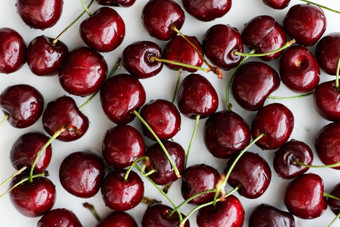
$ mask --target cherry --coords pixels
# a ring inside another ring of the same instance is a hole
[[[137,0],[95,0],[99,3],[98,4],[104,5],[115,6],[120,6],[127,7],[132,6],[135,2]]]
[[[237,227],[242,227],[244,220],[244,212],[243,207],[241,203],[237,197],[231,195],[227,197],[226,196],[225,200],[217,203],[216,206],[212,205],[200,209],[197,215],[197,221],[198,227],[224,226]]]
[[[136,222],[128,213],[121,211],[115,211],[111,213],[99,222],[96,226],[97,227],[138,227],[137,223]]]
[[[249,227],[275,226],[282,227],[295,227],[295,223],[294,216],[288,212],[282,211],[270,205],[266,204],[259,204],[254,210],[251,214],[251,215],[249,219]]]
[[[52,136],[58,131],[62,130],[61,134],[56,138],[62,141],[72,141],[78,139],[83,136],[86,132],[89,126],[89,121],[87,117],[79,110],[74,100],[70,97],[66,96],[62,96],[53,101],[48,104],[43,115],[42,120],[44,128],[48,134]]]
[[[204,21],[211,21],[217,18],[223,17],[226,13],[228,13],[232,5],[232,1],[230,0],[215,1],[213,0],[183,0],[183,5],[186,11],[194,17],[199,20]]]
[[[0,107],[5,114],[9,122],[13,127],[20,128],[25,128],[30,126],[34,124],[40,117],[43,111],[44,105],[44,99],[41,93],[33,87],[29,85],[19,84],[8,87],[1,93],[0,98]]]
[[[0,28],[0,73],[4,73],[8,74],[14,72],[18,70],[22,67],[26,60],[26,45],[23,39],[19,33],[14,30],[10,28]]]
[[[319,82],[320,78],[320,71],[318,63],[314,57],[309,51],[308,49],[303,46],[293,46],[286,50],[283,54],[280,60],[280,74],[282,82],[289,88],[294,91],[299,92],[309,92],[315,89]]]
[[[328,198],[327,202],[330,207],[330,208],[335,215],[338,215],[340,212],[340,201],[333,198]],[[336,185],[333,189],[330,194],[334,196],[339,198],[340,196],[340,183]]]
[[[316,109],[321,116],[326,119],[332,121],[336,121],[340,120],[340,88],[338,87],[337,86],[335,81],[329,81],[321,84],[317,86],[314,92],[314,101]]]
[[[38,221],[37,226],[38,227],[82,227],[82,225],[79,220],[73,212],[69,210],[65,209],[62,209],[58,208],[60,209],[55,209],[48,212]]]
[[[219,24],[210,28],[205,34],[203,45],[203,50],[206,55],[216,66],[220,67],[225,70],[229,70],[235,67],[239,64],[242,59],[242,57],[234,54],[234,51],[243,52],[243,44],[241,36],[236,28],[230,27],[232,26]]]
[[[51,27],[57,23],[61,15],[63,7],[63,0],[17,0],[16,7],[17,7],[17,11],[20,16],[25,23],[29,26],[36,29],[41,29],[43,30]]]
[[[131,44],[124,49],[122,56],[122,64],[128,72],[140,79],[148,78],[156,75],[162,70],[163,66],[162,62],[157,61],[153,61],[149,58],[154,57],[160,58],[161,54],[161,49],[156,43],[148,41],[140,41]]]
[[[273,68],[266,64],[259,62],[249,62],[240,66],[236,72],[235,71],[234,78],[232,84],[232,93],[235,99],[239,105],[248,110],[258,110],[263,106],[265,101],[269,95],[279,87],[280,81],[279,75],[277,73]]]
[[[283,23],[285,29],[291,37],[292,37],[300,44],[307,46],[311,46],[315,44],[320,38],[323,34],[326,28],[326,21],[325,14],[320,7],[309,4],[297,4],[290,8],[285,18]]]
[[[100,95],[101,103],[103,110],[110,120],[117,124],[125,124],[131,122],[135,117],[132,111],[136,110],[144,104],[146,99],[146,94],[144,89],[142,85],[139,80],[132,76],[128,74],[119,74],[105,81],[100,91]]]
[[[318,43],[316,47],[316,56],[320,66],[325,72],[332,75],[336,75],[337,70],[337,66],[340,55],[340,33],[333,33],[323,37]]]
[[[298,217],[304,219],[310,219],[318,217],[326,210],[327,206],[327,202],[323,195],[323,181],[318,175],[310,173],[312,174],[305,174],[293,180],[289,185],[286,190],[284,201],[287,208],[288,208],[289,212]]]
[[[287,7],[290,2],[290,0],[263,0],[264,4],[265,4],[275,9],[283,9]]]
[[[66,45],[62,42],[58,40],[55,44],[53,39],[43,35],[37,37],[31,41],[28,47],[27,52],[27,61],[28,65],[33,73],[39,76],[48,76],[56,74],[58,72],[68,53],[68,49]]]
[[[142,20],[145,28],[151,36],[161,40],[169,40],[177,34],[173,28],[175,27],[179,30],[182,26],[184,22],[185,18],[184,12],[180,6],[175,1],[171,0],[149,0],[143,9],[142,16]]]
[[[131,209],[138,205],[142,201],[144,193],[144,184],[139,175],[132,171],[129,174],[127,179],[123,179],[127,171],[121,170],[115,170],[106,176],[101,188],[102,196],[105,204],[110,208],[119,211],[123,211]]]
[[[265,15],[261,16],[257,16],[247,23],[242,33],[242,39],[245,45],[246,45],[251,49],[255,49],[257,53],[265,53],[273,51],[280,48],[285,45],[286,41],[286,35],[284,30],[282,26],[275,21],[275,19],[270,16]],[[281,55],[282,51],[273,54],[267,55],[262,57],[263,60],[271,60],[277,58]]]

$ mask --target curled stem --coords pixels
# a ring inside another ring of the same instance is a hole
[[[187,151],[186,155],[185,164],[186,165],[187,165],[188,157],[189,159],[189,154],[192,144],[193,140],[197,130],[200,118],[200,115],[197,115],[196,117],[195,126],[190,140]]]

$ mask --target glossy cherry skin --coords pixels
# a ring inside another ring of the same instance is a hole
[[[323,37],[318,43],[316,47],[316,57],[318,61],[321,68],[327,73],[331,75],[336,75],[336,71],[338,62],[340,55],[340,33],[332,33],[328,35]]]
[[[180,112],[190,118],[195,118],[198,114],[202,118],[207,117],[216,112],[218,105],[219,101],[217,93],[215,89],[207,79],[199,74],[190,74],[183,80],[178,90],[177,97],[177,101]]]
[[[47,142],[50,138],[39,132],[31,132],[22,135],[16,140],[11,149],[10,155],[10,159],[12,164],[14,168],[18,170],[26,166],[29,168],[31,167],[38,153],[43,147]],[[50,144],[42,154],[38,160],[34,168],[34,173],[43,173],[49,165],[51,159],[52,153],[52,148]]]
[[[115,211],[111,213],[99,222],[96,226],[97,227],[138,227],[138,226],[135,220],[129,214],[122,211]]]
[[[191,43],[194,44],[198,51],[200,52],[201,56],[198,53],[189,43],[180,36],[175,36],[168,42],[164,49],[163,54],[163,58],[172,61],[182,63],[189,65],[201,67],[203,63],[203,59],[200,57],[204,55],[203,52],[201,44],[195,36],[186,36]],[[198,70],[190,68],[178,66],[173,64],[170,64],[166,63],[166,67],[167,66],[171,69],[175,70],[179,70],[181,68],[189,72],[195,72]]]
[[[50,180],[45,177],[41,177],[33,180],[32,184],[28,181],[21,184],[15,188],[9,193],[11,201],[16,209],[22,214],[28,217],[37,217],[42,215],[48,211],[53,207],[55,200],[56,194],[56,190],[54,184]],[[23,174],[14,178],[11,183],[11,187],[20,181],[28,177],[29,176]]]
[[[242,57],[234,54],[234,51],[243,52],[243,42],[241,36],[236,28],[230,27],[232,26],[219,24],[210,28],[205,34],[203,44],[203,50],[206,55],[211,61],[215,65],[225,70],[229,70],[235,67],[239,64],[242,59]]]
[[[276,149],[280,147],[287,142],[292,132],[294,125],[294,117],[292,113],[288,108],[281,104],[277,103],[273,103],[266,106],[259,110],[254,119],[252,123],[251,130],[253,138],[257,138],[262,132],[265,135],[259,140],[256,143],[260,148],[265,149]]]
[[[68,48],[63,42],[59,41],[53,44],[53,39],[43,35],[37,37],[31,41],[28,47],[27,52],[27,62],[29,67],[34,74],[40,76],[48,76],[57,74],[68,53]]]
[[[115,127],[110,129],[106,133],[103,141],[102,150],[103,157],[107,164],[111,167],[116,169],[120,169],[131,166],[134,161],[139,158],[143,156],[145,152],[145,145],[144,140],[142,136],[136,129],[131,126],[127,125],[119,125]]]
[[[140,114],[145,121],[146,121],[156,134],[161,140],[165,139],[169,139],[176,135],[180,129],[181,123],[181,117],[179,112],[175,105],[170,102],[166,100],[158,99],[160,100],[155,100],[150,102],[142,107]],[[143,134],[149,138],[155,140],[154,136],[151,133],[143,124]]]
[[[340,212],[340,201],[336,200],[337,199],[327,198],[327,202],[332,211],[335,215],[338,215]],[[330,193],[330,194],[339,198],[340,196],[340,183],[336,185]]]
[[[146,154],[150,160],[150,164],[147,169],[149,170],[154,169],[157,171],[149,176],[156,184],[161,185],[165,185],[173,182],[177,180],[178,178],[175,173],[171,165],[164,152],[158,143],[156,143],[147,149]],[[175,142],[168,141],[164,141],[163,143],[170,156],[172,160],[175,164],[180,173],[182,173],[185,167],[185,152],[181,145]]]
[[[179,4],[172,0],[150,0],[144,7],[142,13],[142,20],[145,28],[151,36],[161,40],[169,40],[177,34],[173,29],[173,26],[180,30],[183,24],[185,19],[185,15],[182,9]]]
[[[135,2],[137,0],[95,0],[99,3],[98,4],[104,5],[115,6],[120,6],[127,7],[132,6]]]
[[[52,136],[56,132],[62,129],[62,128],[67,129],[59,135],[56,139],[63,141],[72,141],[78,139],[83,136],[86,132],[89,126],[89,121],[87,117],[79,110],[74,100],[70,97],[67,96],[63,96],[52,101],[48,104],[43,115],[42,120],[44,128],[47,133]]]
[[[209,117],[205,124],[204,129],[204,141],[207,148],[212,155],[218,158],[229,158],[233,153],[238,152],[242,150],[250,143],[251,135],[249,127],[245,121],[236,113],[228,110],[217,112]]]
[[[283,9],[287,7],[290,2],[290,0],[263,0],[264,4],[265,4],[271,7],[271,8],[278,9]]]
[[[288,227],[295,227],[295,223],[294,216],[288,212],[285,212],[278,209],[270,205],[266,204],[259,204],[254,210],[251,214],[251,215],[249,219],[249,227],[263,227],[267,226]]]
[[[315,107],[319,114],[324,118],[331,121],[339,121],[340,119],[340,88],[336,87],[335,81],[329,81],[321,84],[317,86],[314,92],[314,99]]]
[[[43,111],[44,105],[44,99],[41,93],[33,87],[24,84],[21,84],[8,87],[0,94],[0,107],[4,113],[8,115],[8,120],[11,125],[16,128],[25,128],[30,126],[34,124],[40,117]]]
[[[211,205],[200,209],[197,215],[197,221],[198,227],[217,227],[221,226],[236,227],[242,227],[244,220],[244,212],[243,207],[241,203],[237,197],[230,195],[223,201],[217,203],[216,206]]]
[[[112,121],[117,124],[126,124],[132,121],[136,117],[133,113],[134,110],[138,110],[145,102],[146,98],[146,94],[143,85],[134,77],[128,74],[119,74],[105,81],[100,91],[100,95],[101,103],[103,109],[108,118]]]
[[[273,68],[266,64],[259,62],[249,62],[244,64],[235,72],[234,77],[231,88],[233,96],[239,105],[248,110],[259,110],[263,105],[269,95],[278,88],[280,83],[280,79],[278,74]]]
[[[97,10],[93,15],[82,22],[80,26],[80,34],[83,40],[87,45],[96,50],[100,52],[109,52],[115,49],[123,42],[125,35],[125,24],[123,20],[119,14],[113,9],[108,7],[102,7]]]
[[[327,202],[323,194],[324,190],[323,181],[318,175],[310,173],[311,174],[305,174],[293,180],[288,186],[285,193],[284,202],[290,213],[300,218],[305,219],[310,219],[318,217],[326,210],[327,206]]]
[[[83,198],[89,198],[95,195],[99,190],[105,174],[105,166],[103,161],[100,157],[93,153],[89,152],[76,152],[67,156],[62,162],[60,166],[59,173],[59,179],[64,189],[73,195]]]
[[[286,50],[281,57],[280,62],[280,74],[282,82],[290,89],[296,92],[301,92],[305,93],[314,90],[318,84],[320,80],[320,69],[317,61],[310,51],[303,46],[293,46]]]
[[[304,142],[295,140],[291,140],[279,148],[275,153],[273,164],[274,168],[278,175],[284,179],[292,179],[306,172],[309,168],[300,165],[296,163],[295,159],[303,163],[308,165],[312,165],[313,159],[313,153],[310,147]]]
[[[41,29],[43,30],[51,27],[57,23],[61,15],[63,7],[63,0],[18,0],[16,5],[18,13],[25,23],[29,26],[36,29]]]
[[[149,41],[140,41],[131,44],[124,49],[122,56],[122,64],[126,70],[134,76],[140,79],[148,78],[156,75],[162,70],[163,66],[162,62],[154,61],[150,60],[150,57],[156,57],[161,58],[161,49],[156,43]]]
[[[213,0],[183,0],[183,5],[186,11],[194,17],[199,20],[204,21],[211,21],[217,18],[223,17],[226,13],[228,13],[232,5],[232,1],[230,0],[215,1]]]
[[[173,209],[170,207],[166,205],[160,204],[153,204],[155,205],[148,206],[148,207],[145,212],[142,221],[142,227],[161,227],[159,226],[166,227],[176,227],[180,224],[178,215],[176,212],[171,216],[169,215],[170,213]],[[190,225],[189,221],[190,220],[186,221],[183,227],[190,227]],[[183,215],[182,213],[182,217],[186,217]]]
[[[324,13],[320,7],[309,4],[298,4],[291,7],[286,15],[283,23],[284,27],[288,34],[296,40],[300,44],[307,46],[311,46],[315,44],[320,38],[323,34],[326,28],[326,18]]]
[[[286,35],[284,30],[282,26],[276,22],[274,18],[270,16],[265,15],[261,16],[257,16],[247,23],[242,33],[242,39],[245,45],[246,45],[251,49],[255,49],[257,53],[265,53],[273,51],[282,47],[286,42]],[[281,55],[282,51],[272,54],[262,57],[262,59],[267,61],[272,60],[277,58]]]
[[[82,227],[82,225],[79,220],[73,212],[69,210],[65,209],[62,209],[58,208],[60,209],[55,209],[48,212],[38,221],[37,226],[38,227]]]
[[[131,209],[138,205],[141,202],[144,195],[144,184],[139,175],[132,171],[130,172],[127,180],[125,182],[124,177],[127,171],[123,170],[115,170],[106,176],[101,188],[102,195],[105,205],[112,209],[119,211],[123,211]]]
[[[108,67],[106,62],[102,55],[101,55],[92,49],[85,47],[77,48],[70,52],[59,72],[59,79],[60,83],[64,90],[71,94],[79,96],[86,96],[90,95],[99,90],[107,75]]]
[[[0,73],[4,73],[8,74],[14,72],[18,70],[22,67],[26,60],[26,45],[23,39],[19,33],[14,30],[10,28],[1,28],[0,31]]]
[[[245,197],[250,199],[254,199],[260,197],[267,189],[270,183],[271,179],[271,171],[269,166],[265,159],[256,154],[249,152],[245,152],[240,158],[237,162],[232,171],[228,180],[228,184],[229,184],[233,187],[239,187],[238,192]],[[236,158],[236,154],[228,161],[225,173],[229,171],[229,169]]]
[[[340,131],[340,122],[335,122],[327,125],[320,129],[318,133],[317,134],[315,141],[315,145],[316,151],[320,159],[323,163],[327,165],[332,164],[339,162],[340,162],[340,139],[338,135],[339,135]],[[340,169],[340,167],[334,167],[334,169]]]

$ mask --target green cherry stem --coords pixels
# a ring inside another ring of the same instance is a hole
[[[317,3],[312,2],[307,0],[301,0],[299,1],[305,2],[310,4],[315,5],[319,7],[330,11],[335,13],[340,14],[340,11],[335,10],[325,6],[321,5]]]
[[[84,205],[83,206],[89,210],[96,219],[98,221],[102,220],[101,219],[101,218],[93,205],[87,202],[86,202],[82,204]]]
[[[336,74],[335,87],[338,88],[339,88],[339,80],[340,66],[340,57],[339,57],[337,65]]]
[[[174,94],[172,99],[172,103],[174,104],[177,94],[179,86],[182,73],[183,69],[182,71],[182,67],[181,69],[180,67],[178,75],[175,89]]]
[[[323,194],[324,197],[330,198],[335,200],[340,201],[340,198],[325,192]]]
[[[124,178],[125,182],[127,180],[130,173],[132,169],[139,161],[144,160],[149,161],[149,157],[145,156],[141,156],[143,157],[140,157],[133,162],[131,166],[130,166],[126,172],[125,176],[124,174]],[[144,168],[143,168],[141,173],[144,174]]]
[[[27,166],[25,166],[20,169],[15,173],[1,183],[0,186],[1,187],[16,176],[20,174],[25,170],[27,169]]]
[[[269,99],[280,100],[286,100],[300,98],[307,97],[313,94],[314,92],[312,91],[310,92],[294,96],[285,97],[275,96],[268,96]]]
[[[200,115],[197,115],[196,117],[194,129],[190,140],[186,154],[185,165],[186,166],[188,161],[189,155],[193,140],[195,136],[198,126],[200,118]]]
[[[149,172],[142,174],[147,177],[148,176],[149,176],[154,173],[158,171],[154,169],[150,170]]]
[[[340,213],[337,215],[336,216],[332,221],[327,227],[330,227],[336,220],[340,218]]]
[[[1,120],[0,125],[0,126],[9,118],[9,114],[5,114],[5,117]]]
[[[84,4],[84,0],[80,0],[84,8],[84,9],[89,16],[92,16],[92,14],[89,10],[85,3]]]
[[[333,168],[338,167],[340,166],[340,162],[338,162],[333,164],[325,165],[311,165],[305,164],[301,162],[297,159],[295,157],[294,162],[297,164],[301,166],[302,166],[310,168]]]

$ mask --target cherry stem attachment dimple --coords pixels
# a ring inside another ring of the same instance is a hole
[[[20,174],[25,170],[27,169],[27,166],[25,166],[20,169],[15,173],[1,183],[0,186],[1,187],[16,176]]]
[[[340,162],[334,163],[335,164],[323,165],[311,165],[305,164],[301,162],[296,158],[293,159],[295,163],[301,166],[307,167],[310,168],[333,168],[338,167],[340,166]]]
[[[340,201],[340,198],[325,192],[323,194],[324,197],[330,198],[335,200]]]
[[[339,88],[339,80],[340,66],[340,57],[339,57],[337,65],[336,74],[335,87],[338,88]]]
[[[174,93],[172,100],[173,105],[174,104],[177,94],[179,86],[182,73],[183,69],[182,71],[182,68],[180,68],[178,74],[176,85]]]
[[[336,216],[332,221],[327,227],[330,227],[334,222],[340,218],[340,213],[336,215]]]
[[[83,206],[89,210],[96,219],[98,221],[102,220],[101,219],[101,218],[93,205],[87,202],[86,202],[82,204],[84,205]]]
[[[319,7],[330,11],[335,13],[340,14],[340,11],[332,9],[323,5],[321,5],[317,3],[312,2],[307,0],[299,0],[313,5],[315,5]]]
[[[269,99],[282,100],[286,100],[300,98],[307,97],[313,94],[314,92],[312,91],[310,92],[294,96],[287,97],[273,96],[268,96]]]
[[[0,125],[0,126],[9,118],[9,114],[5,114],[5,117],[1,120]]]
[[[197,130],[200,118],[200,115],[197,115],[196,117],[194,129],[190,140],[186,154],[185,165],[186,166],[188,161],[189,155],[193,140]]]
[[[84,9],[89,16],[92,16],[92,14],[89,10],[85,3],[84,4],[84,0],[80,0],[84,8]]]

